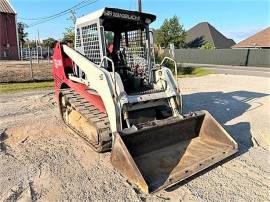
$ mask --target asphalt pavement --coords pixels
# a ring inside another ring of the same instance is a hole
[[[265,77],[270,77],[270,67],[260,67],[244,66],[240,66],[222,65],[204,64],[185,63],[182,63],[181,66],[187,67],[191,66],[192,67],[202,67],[202,68],[210,70],[217,74],[221,74],[240,75],[254,76]]]

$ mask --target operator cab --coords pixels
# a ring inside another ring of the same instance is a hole
[[[83,54],[91,61],[99,65],[101,62],[103,56],[107,56],[113,60],[116,72],[120,75],[126,92],[129,94],[136,94],[153,89],[151,71],[151,69],[154,63],[153,58],[153,52],[151,48],[149,26],[156,18],[156,16],[150,14],[142,13],[135,11],[131,11],[112,8],[105,8],[78,19],[76,23],[76,50]],[[104,63],[103,67],[112,72],[112,67],[110,63]],[[136,92],[139,88],[141,92]]]

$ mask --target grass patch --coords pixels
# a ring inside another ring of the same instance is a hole
[[[55,84],[51,81],[47,81],[49,82],[37,82],[19,83],[10,83],[0,84],[0,93],[8,93],[22,91],[30,90],[47,89],[52,88],[54,85]]]
[[[53,87],[54,85],[53,81],[47,81],[45,82],[37,82],[17,83],[0,83],[0,94],[7,93],[9,93],[21,91],[33,90],[48,89]],[[202,76],[214,73],[210,70],[198,67],[199,68],[189,67],[179,67],[178,70],[178,76],[181,77],[198,76]]]
[[[193,68],[195,67],[182,67],[178,68],[178,76],[182,77],[189,76],[202,76],[210,74],[213,74],[214,72],[210,70],[209,70],[199,67]]]

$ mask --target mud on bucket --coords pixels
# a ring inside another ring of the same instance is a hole
[[[198,172],[220,161],[238,151],[238,145],[231,137],[207,111],[202,111],[196,115],[180,120],[168,120],[150,128],[143,129],[130,134],[116,133],[111,156],[111,162],[116,169],[131,182],[137,185],[144,193],[151,193],[170,186],[193,175]]]

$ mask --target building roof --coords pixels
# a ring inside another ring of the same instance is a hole
[[[17,14],[16,13],[14,9],[10,3],[9,0],[0,0],[0,13]]]
[[[236,43],[231,39],[229,39],[226,37],[216,29],[212,25],[207,22],[202,22],[196,25],[186,32],[187,36],[186,37],[186,43],[191,47],[200,47],[207,42],[208,42],[212,43],[215,47],[216,48],[230,48]]]
[[[235,48],[266,48],[270,48],[270,27],[267,28],[257,33],[246,39],[241,41],[237,44],[232,47]]]

